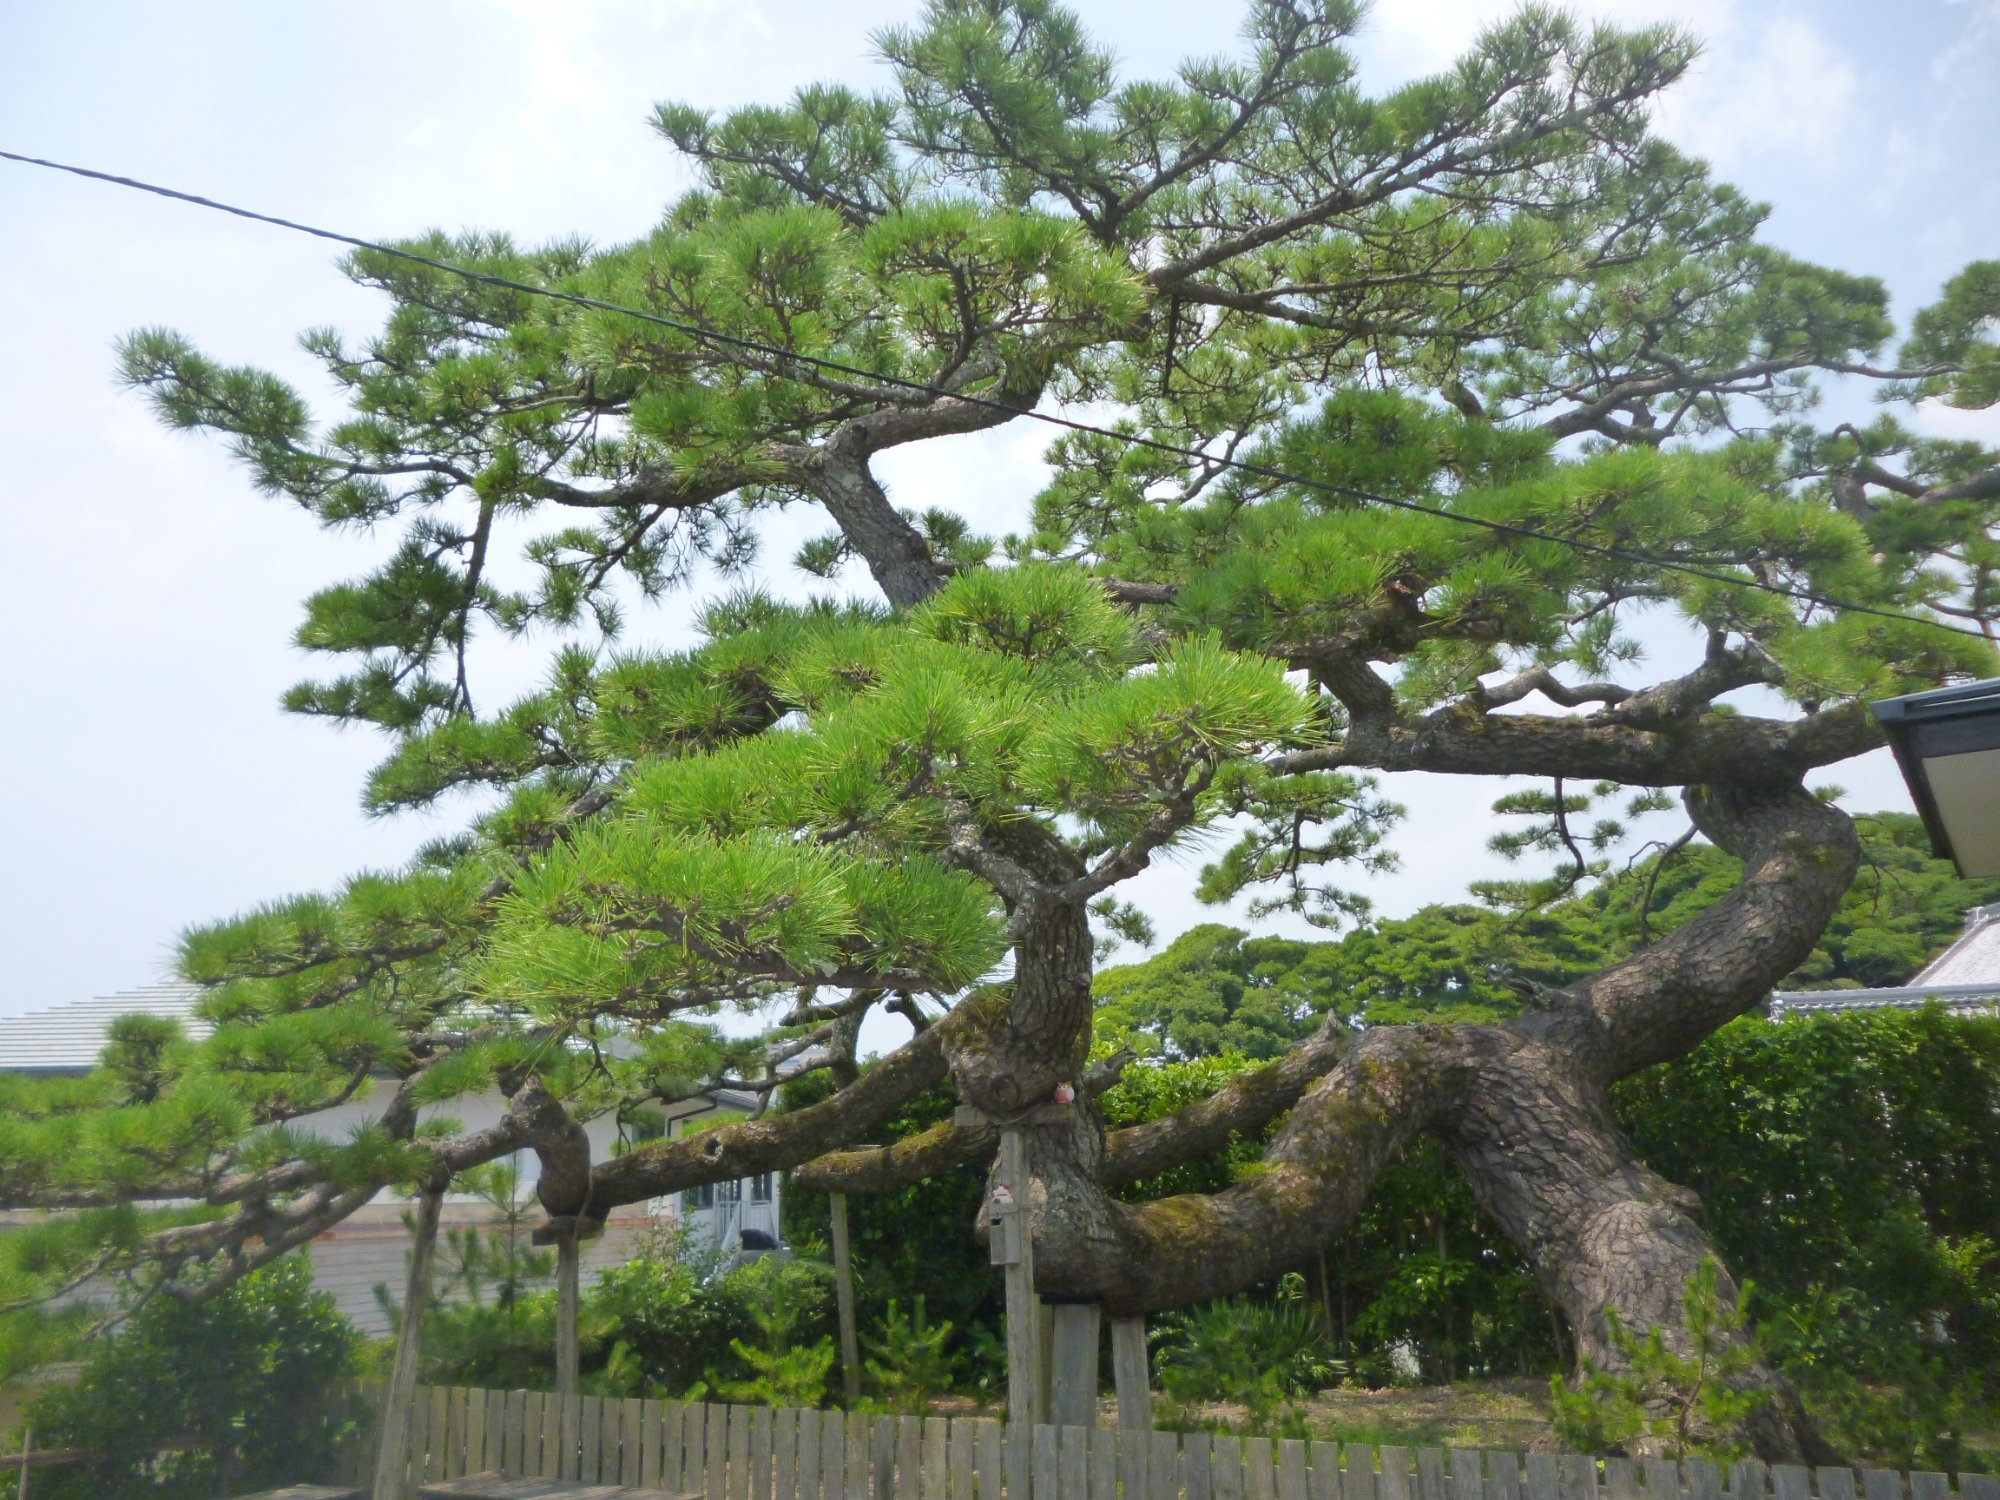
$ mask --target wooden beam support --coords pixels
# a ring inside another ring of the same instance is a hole
[[[1029,1206],[1030,1183],[1026,1167],[1024,1141],[1018,1128],[1002,1131],[997,1186],[1006,1188],[1019,1221],[1018,1251],[1005,1267],[1009,1419],[1025,1432],[1044,1419],[1040,1326],[1041,1312],[1033,1281],[1033,1250]]]
[[[830,1195],[832,1245],[836,1278],[836,1292],[840,1354],[844,1392],[850,1407],[861,1398],[861,1371],[856,1320],[855,1292],[851,1259],[846,1197],[845,1193],[834,1193]]]
[[[413,1238],[402,1313],[391,1376],[382,1399],[372,1493],[384,1500],[400,1500],[407,1492],[411,1413],[415,1400],[422,1325],[430,1297],[435,1248],[445,1184],[420,1183],[413,1223]]]
[[[1059,1426],[1091,1427],[1095,1425],[1101,1309],[1096,1303],[1060,1303],[1052,1308],[1052,1353],[1050,1383],[1049,1422]]]
[[[1139,1316],[1111,1319],[1112,1359],[1120,1429],[1126,1432],[1148,1431],[1153,1427],[1152,1404],[1146,1340],[1146,1319]]]

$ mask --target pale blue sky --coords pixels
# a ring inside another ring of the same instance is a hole
[[[391,866],[458,817],[365,820],[355,798],[378,743],[277,712],[277,694],[309,668],[287,644],[303,595],[359,567],[379,541],[323,537],[304,516],[256,495],[214,443],[165,433],[111,381],[112,341],[143,323],[177,326],[221,358],[261,362],[309,381],[294,335],[315,323],[370,328],[380,309],[340,279],[323,244],[115,190],[0,163],[0,435],[10,459],[0,522],[0,814],[7,847],[0,899],[0,1015],[162,978],[179,928],[370,866]],[[0,8],[0,146],[118,171],[371,236],[466,226],[613,240],[644,232],[685,177],[643,120],[657,98],[718,105],[778,97],[811,79],[878,80],[866,33],[915,14],[914,0],[825,5],[786,0],[356,3],[6,3]],[[1577,8],[1631,20],[1676,19],[1709,39],[1710,55],[1660,111],[1661,127],[1774,208],[1769,237],[1793,252],[1887,280],[1905,314],[1969,257],[2000,255],[2000,171],[1988,141],[2000,85],[2000,4],[1993,0],[1684,0],[1606,0]],[[1384,912],[1451,897],[1483,870],[1489,783],[1439,781],[1393,788],[1412,805],[1401,872],[1374,890]],[[890,477],[904,501],[962,507],[995,531],[1023,512],[1043,435],[1022,430],[899,457]],[[1082,13],[1136,74],[1233,45],[1234,7],[1186,0],[1084,0]],[[1389,0],[1360,44],[1370,78],[1384,84],[1443,64],[1506,6],[1491,0]],[[1196,919],[1186,867],[1166,867],[1136,887],[1169,934]],[[1859,805],[1885,805],[1899,788],[1880,755],[1834,773]],[[528,679],[542,654],[491,652],[484,664],[488,703]],[[631,640],[672,639],[680,609],[636,619]],[[2000,438],[1991,416],[1953,416],[1938,428]]]

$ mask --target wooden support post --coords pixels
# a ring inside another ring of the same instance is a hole
[[[1042,1394],[1043,1386],[1040,1327],[1041,1313],[1033,1282],[1033,1248],[1029,1222],[1029,1185],[1023,1136],[1018,1128],[1001,1131],[998,1185],[1008,1189],[1019,1229],[1014,1246],[1017,1252],[1005,1266],[1006,1314],[1008,1369],[1008,1416],[1023,1441],[1043,1416]]]
[[[859,1401],[861,1394],[861,1373],[856,1322],[855,1296],[845,1193],[831,1193],[831,1228],[835,1273],[840,1355],[845,1396],[851,1406]]]
[[[431,1290],[434,1253],[445,1183],[420,1183],[403,1308],[391,1376],[384,1395],[378,1430],[378,1445],[371,1493],[380,1500],[402,1500],[407,1491],[411,1421],[416,1389],[422,1325]]]
[[[1146,1338],[1146,1322],[1144,1316],[1111,1319],[1112,1359],[1120,1429],[1125,1432],[1143,1432],[1152,1428],[1152,1407]]]
[[[581,1221],[573,1217],[556,1237],[556,1403],[560,1409],[557,1429],[562,1436],[556,1457],[556,1478],[563,1481],[576,1479],[576,1449],[582,1440],[582,1419],[584,1415],[584,1383],[582,1379],[582,1331],[578,1326],[582,1312],[582,1281],[584,1277],[584,1238]]]
[[[1061,1303],[1052,1308],[1052,1355],[1050,1366],[1049,1422],[1059,1426],[1089,1427],[1095,1425],[1099,1349],[1100,1309],[1096,1303]]]
[[[580,1223],[573,1218],[559,1236],[557,1243],[556,1394],[567,1403],[580,1398],[580,1265],[582,1236]]]

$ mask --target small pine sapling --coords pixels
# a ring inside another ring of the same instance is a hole
[[[892,1411],[917,1414],[928,1412],[933,1399],[949,1390],[959,1361],[949,1346],[954,1326],[948,1319],[933,1323],[927,1319],[924,1295],[918,1294],[907,1313],[896,1299],[890,1298],[880,1325],[879,1335],[866,1340],[870,1356],[863,1362],[878,1395]]]
[[[1742,1436],[1746,1420],[1775,1396],[1771,1389],[1744,1383],[1763,1362],[1742,1309],[1752,1290],[1746,1281],[1735,1305],[1726,1304],[1720,1294],[1717,1263],[1707,1257],[1689,1279],[1683,1293],[1687,1352],[1670,1349],[1659,1326],[1651,1324],[1642,1336],[1627,1328],[1614,1307],[1606,1310],[1609,1342],[1626,1365],[1622,1370],[1604,1370],[1586,1357],[1580,1378],[1573,1384],[1559,1375],[1552,1378],[1553,1422],[1559,1437],[1574,1450],[1596,1453],[1619,1453],[1635,1443],[1677,1460],[1693,1455],[1731,1461],[1750,1451]]]

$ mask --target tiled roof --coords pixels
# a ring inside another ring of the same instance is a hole
[[[98,1061],[111,1023],[120,1016],[137,1013],[180,1019],[191,1037],[204,1036],[210,1029],[207,1023],[194,1018],[193,1010],[201,991],[190,985],[164,984],[138,988],[0,1019],[0,1071],[70,1072],[87,1070]]]
[[[1914,1009],[1933,1002],[1951,1010],[1981,1012],[2000,1010],[2000,906],[1976,907],[1966,914],[1966,930],[1945,952],[1903,986],[1886,988],[1777,992],[1771,998],[1771,1015],[1855,1009],[1882,1008]]]
[[[1966,931],[1948,950],[1910,981],[1911,988],[1933,985],[1956,986],[1978,984],[2000,984],[2000,906],[1975,907],[1968,915]]]

